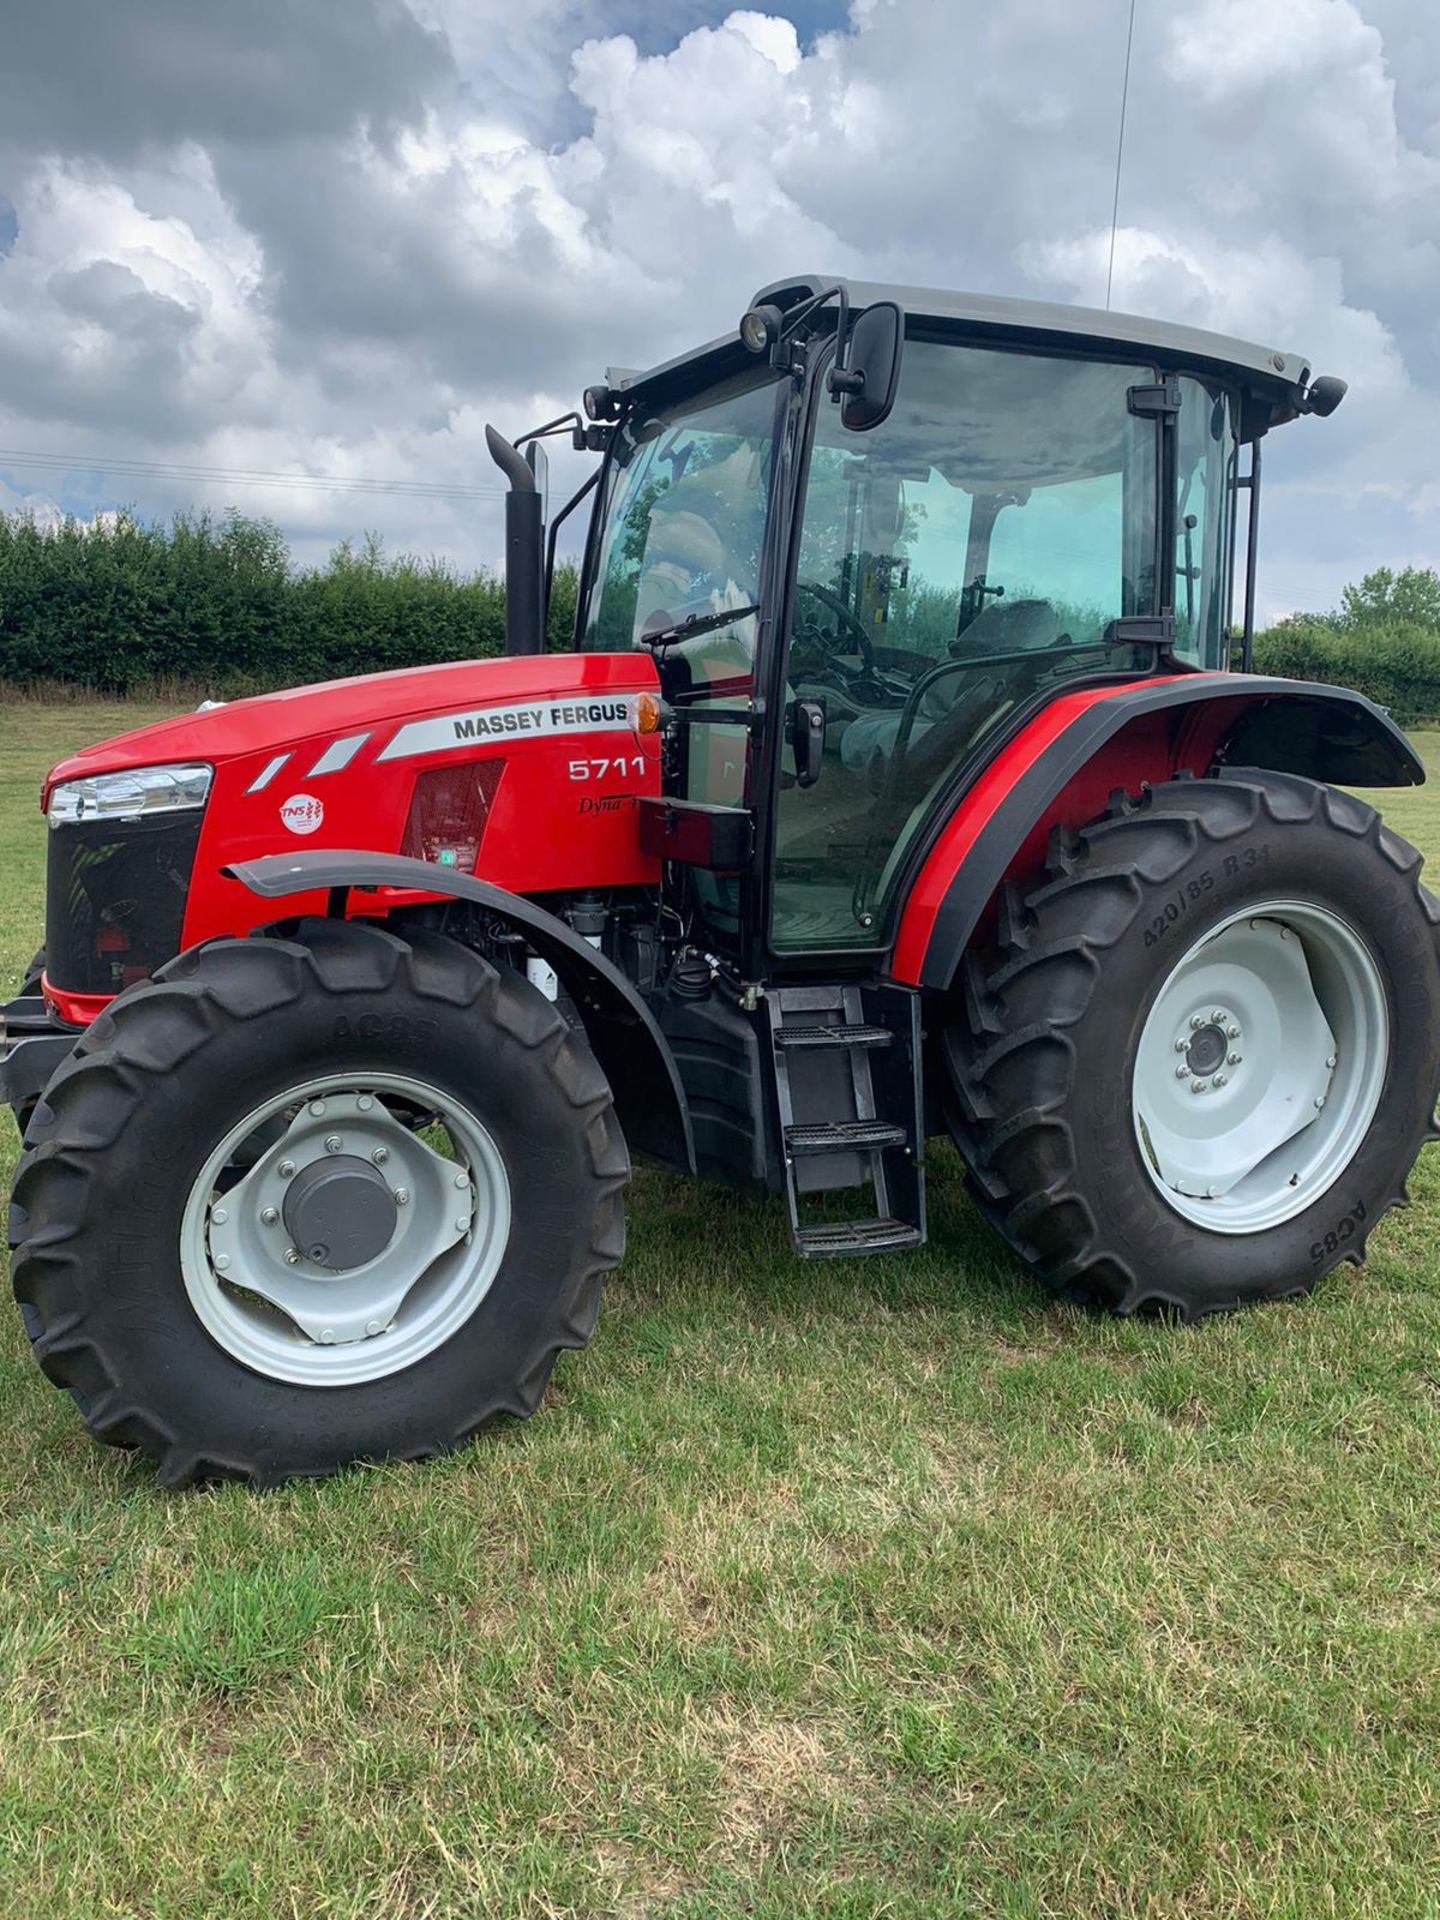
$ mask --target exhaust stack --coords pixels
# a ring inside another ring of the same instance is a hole
[[[514,445],[488,424],[485,429],[487,446],[493,460],[507,478],[505,579],[506,593],[506,654],[512,656],[536,655],[545,649],[543,502],[532,467]]]

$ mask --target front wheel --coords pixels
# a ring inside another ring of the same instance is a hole
[[[605,1080],[582,1041],[529,983],[440,935],[311,920],[286,939],[225,940],[183,956],[101,1016],[47,1088],[28,1133],[11,1209],[14,1285],[42,1368],[73,1395],[97,1438],[151,1451],[167,1484],[232,1475],[260,1483],[331,1472],[356,1459],[422,1458],[456,1445],[499,1412],[526,1416],[537,1406],[559,1349],[584,1345],[594,1328],[601,1276],[623,1251],[622,1189],[629,1167]]]
[[[1420,856],[1356,798],[1293,776],[1249,770],[1158,787],[1052,846],[1047,881],[1001,913],[1002,951],[970,968],[964,1005],[945,1034],[954,1130],[980,1203],[1020,1253],[1054,1285],[1127,1313],[1147,1305],[1171,1307],[1187,1318],[1254,1300],[1306,1291],[1342,1259],[1360,1260],[1368,1234],[1388,1207],[1402,1202],[1409,1169],[1434,1129],[1440,1020],[1440,908],[1418,883]]]

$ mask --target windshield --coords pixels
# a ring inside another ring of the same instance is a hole
[[[631,416],[619,429],[612,454],[590,601],[580,643],[587,650],[628,650],[640,643],[640,636],[732,608],[752,607],[758,599],[759,573],[772,466],[776,376],[766,368],[752,371],[665,410]],[[745,645],[752,620],[737,621],[733,640]]]

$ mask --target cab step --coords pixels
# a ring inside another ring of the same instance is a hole
[[[918,1245],[925,1239],[919,995],[889,982],[840,981],[802,985],[778,984],[766,991],[773,1090],[793,1240],[798,1253],[814,1258],[869,1254]],[[811,1199],[841,1189],[860,1189],[873,1207],[873,1217],[817,1221]]]
[[[865,1025],[838,1025],[804,1025],[782,1026],[774,1032],[775,1045],[783,1050],[842,1047],[849,1048],[881,1048],[893,1045],[894,1034],[884,1027]]]
[[[863,1219],[799,1227],[794,1234],[796,1249],[809,1258],[845,1257],[906,1249],[923,1243],[926,1234],[919,1227],[896,1219]]]
[[[807,1155],[837,1152],[868,1152],[907,1144],[909,1136],[904,1127],[877,1120],[849,1120],[790,1124],[784,1128],[784,1139],[788,1153],[795,1155]]]

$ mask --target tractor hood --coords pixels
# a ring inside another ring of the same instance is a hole
[[[639,844],[638,805],[661,786],[657,674],[649,653],[511,657],[372,675],[237,701],[153,724],[86,749],[52,768],[42,799],[49,816],[45,993],[63,1020],[83,1025],[105,1001],[190,946],[276,918],[231,872],[238,864],[299,851],[409,857],[525,895],[654,885],[660,866]],[[206,766],[210,778],[190,780],[178,805],[144,805],[144,768]],[[287,900],[285,917],[326,909],[325,895]],[[390,912],[401,898],[382,881],[373,892],[370,911]],[[84,781],[69,805],[56,805],[57,788]]]
[[[561,654],[453,663],[336,680],[220,704],[149,725],[87,747],[52,767],[41,794],[45,808],[53,786],[88,775],[175,763],[222,764],[255,760],[257,776],[277,755],[289,750],[293,775],[306,775],[325,751],[364,735],[355,753],[374,742],[374,754],[382,754],[405,723],[453,715],[460,724],[474,711],[555,697],[657,690],[657,675],[648,654]],[[550,731],[558,722],[542,710],[537,726]]]

